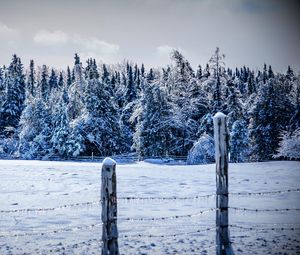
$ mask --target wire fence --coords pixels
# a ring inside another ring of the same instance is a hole
[[[0,210],[0,214],[11,213],[17,213],[44,212],[60,210],[70,208],[98,205],[101,203],[101,200],[97,201],[94,201],[61,205],[56,207],[42,208],[28,208],[20,209],[4,210]],[[215,194],[208,194],[204,195],[185,197],[175,197],[177,196],[169,197],[118,197],[118,201],[136,201],[138,202],[146,200],[163,200],[161,201],[170,200],[172,201],[177,200],[195,200],[208,198],[217,196]],[[300,189],[288,189],[286,190],[276,190],[272,191],[254,192],[248,192],[228,193],[229,196],[260,196],[276,194],[280,194],[296,192],[300,192]],[[263,211],[267,212],[286,211],[299,211],[299,208],[263,209],[244,208],[238,207],[229,207],[230,209],[244,211],[263,212]],[[210,208],[207,210],[216,210],[216,208]]]
[[[96,228],[99,233],[101,232],[102,223],[76,226],[70,226],[63,228],[36,231],[0,232],[0,238],[29,238],[33,236],[45,237],[72,232],[76,232],[92,230]],[[216,225],[197,227],[197,223],[189,231],[177,231],[175,233],[153,234],[135,231],[131,234],[123,234],[118,237],[127,240],[145,238],[149,239],[166,238],[174,238],[188,236],[206,235],[209,232],[218,230]],[[258,232],[271,231],[292,231],[300,234],[300,222],[291,224],[287,223],[269,223],[251,224],[247,223],[237,224],[229,224],[228,227],[232,229],[243,231],[254,231]],[[121,217],[117,219],[121,222],[149,222],[164,221],[168,222],[181,219],[199,217],[205,214],[219,210],[216,208],[207,208],[191,214],[177,215],[157,217],[132,217]],[[35,212],[45,212],[45,213],[58,210],[62,210],[95,205],[100,206],[101,200],[97,201],[67,204],[55,207],[43,208],[31,208],[8,210],[1,210],[0,214],[30,213]],[[117,201],[135,201],[139,202],[152,200],[173,201],[195,200],[205,198],[215,197],[215,194],[206,194],[198,196],[172,197],[119,197]],[[245,196],[265,196],[277,194],[292,193],[300,192],[300,189],[287,189],[285,190],[279,190],[256,192],[236,192],[228,193],[228,195],[240,197]],[[267,212],[281,212],[300,211],[300,208],[272,208],[274,209],[235,207],[227,207],[231,210],[239,212],[239,211],[260,213]],[[212,245],[207,247],[195,247],[194,250],[199,251],[207,250],[215,248],[217,245]],[[103,242],[99,238],[98,243]]]
[[[41,153],[36,153],[31,156],[32,161],[33,160],[39,160],[60,161],[81,161],[86,162],[84,161],[91,162],[101,162],[107,157],[103,156],[94,155],[74,156],[70,156],[66,157],[66,156],[52,154],[48,155],[40,154]],[[110,157],[117,161],[124,161],[128,162],[129,161],[136,162],[140,161],[158,159],[166,163],[174,161],[182,161],[186,162],[187,160],[187,156],[170,155],[164,156],[157,156],[141,157],[136,154],[132,153],[133,154],[125,154],[113,155]],[[21,159],[23,158],[17,155],[1,155],[0,159]]]

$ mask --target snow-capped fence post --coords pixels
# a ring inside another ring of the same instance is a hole
[[[117,187],[116,176],[116,163],[113,159],[109,158],[105,158],[103,162],[102,168],[101,179],[101,196],[102,212],[101,217],[103,225],[102,228],[102,255],[119,255],[118,242],[117,216],[117,190],[116,185]]]
[[[216,246],[216,255],[223,255],[234,254],[231,246],[228,227],[228,163],[229,159],[228,155],[229,145],[229,133],[227,125],[227,116],[219,111],[213,118],[214,126],[215,153],[216,165]]]

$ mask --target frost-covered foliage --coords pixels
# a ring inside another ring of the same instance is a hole
[[[0,139],[0,158],[8,158],[12,156],[16,152],[18,145],[18,143],[17,139],[11,138],[4,138]]]
[[[137,120],[137,127],[134,136],[134,148],[140,156],[158,156],[167,155],[170,151],[171,144],[172,142],[171,131],[175,126],[172,117],[172,107],[168,101],[164,90],[159,87],[157,83],[148,84],[144,81],[142,96],[140,103],[136,108],[132,120]]]
[[[298,128],[291,134],[288,133],[290,132],[283,132],[280,137],[281,139],[277,153],[274,157],[276,158],[285,157],[283,158],[294,159],[300,159],[300,128]]]
[[[38,155],[45,155],[51,152],[51,147],[50,141],[51,137],[51,116],[50,112],[42,98],[39,97],[34,99],[31,98],[30,102],[27,102],[27,105],[22,114],[20,122],[19,147],[18,151],[21,156],[27,159],[31,159]]]
[[[197,164],[214,162],[215,152],[215,146],[213,137],[207,134],[203,134],[199,139],[193,146],[189,152],[188,154],[187,163],[188,164],[192,165],[193,164]]]
[[[265,84],[261,85],[258,96],[250,112],[250,124],[249,128],[252,153],[252,159],[259,160],[270,159],[275,153],[279,143],[279,136],[282,131],[286,129],[293,113],[294,107],[285,86],[280,79],[281,77],[276,78],[278,79],[272,78],[268,79]]]
[[[0,102],[1,106],[0,111],[0,133],[7,127],[12,127],[16,128],[19,122],[21,114],[24,108],[25,94],[25,77],[23,71],[23,66],[20,59],[15,55],[13,55],[12,61],[4,74],[4,78],[2,82],[0,93],[3,101]],[[3,87],[5,87],[5,93],[3,96]]]
[[[77,53],[74,58],[74,65],[62,70],[56,70],[45,65],[36,67],[31,59],[28,70],[24,71],[20,59],[15,54],[10,64],[0,68],[0,139],[2,146],[1,155],[18,155],[23,158],[40,158],[54,156],[69,158],[73,156],[99,155],[103,156],[128,153],[136,153],[142,157],[157,156],[187,156],[197,141],[201,141],[205,138],[213,137],[213,123],[212,118],[219,109],[228,115],[228,126],[231,133],[231,158],[233,162],[247,161],[251,152],[250,160],[270,160],[279,147],[280,134],[285,131],[292,133],[300,126],[300,77],[289,67],[286,74],[274,72],[271,66],[264,65],[262,70],[254,71],[245,66],[233,70],[225,66],[225,55],[217,48],[203,68],[200,64],[195,72],[187,59],[177,50],[172,51],[170,65],[162,68],[148,68],[126,61],[114,65],[98,64],[92,57],[83,63]],[[208,156],[201,161],[209,160]]]
[[[237,120],[233,123],[232,128],[232,130],[230,134],[230,161],[233,162],[244,162],[248,160],[249,152],[249,139],[247,125],[245,121],[243,120]]]

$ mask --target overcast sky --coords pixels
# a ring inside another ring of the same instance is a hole
[[[169,53],[172,48],[179,49],[195,68],[198,64],[205,65],[217,45],[226,56],[226,65],[231,68],[244,65],[254,69],[263,67],[264,62],[271,64],[276,71],[285,71],[289,64],[300,71],[300,5],[299,0],[106,0],[0,0],[0,65],[9,64],[13,53],[18,53],[26,68],[29,64],[29,60],[34,59],[38,65],[45,64],[55,67],[62,68],[73,64],[73,56],[75,52],[79,52],[83,62],[90,56],[108,63],[114,63],[127,59],[139,63],[144,62],[146,66],[163,66],[169,63]]]

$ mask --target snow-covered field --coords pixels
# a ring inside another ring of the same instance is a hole
[[[0,254],[101,254],[101,212],[99,203],[101,163],[57,162],[35,161],[9,161],[1,160],[0,168]],[[134,200],[118,199],[119,246],[121,254],[215,254],[215,211],[210,211],[200,214],[201,211],[215,207],[215,197],[188,199],[191,197],[215,193],[215,165],[194,166],[153,164],[143,162],[134,164],[117,164],[118,197],[178,197],[187,199],[156,200]],[[300,212],[296,210],[289,211],[255,212],[230,209],[230,224],[235,225],[230,228],[231,239],[236,254],[300,254]],[[231,193],[242,192],[258,192],[300,189],[300,162],[281,162],[230,164],[229,175],[229,189]],[[300,208],[300,192],[291,192],[246,196],[230,195],[230,207],[261,209],[293,209]],[[42,210],[25,211],[21,209],[44,209]],[[241,229],[236,226],[248,227],[253,229]]]

